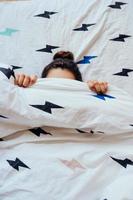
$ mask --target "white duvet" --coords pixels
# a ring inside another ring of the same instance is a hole
[[[47,126],[54,127],[68,128],[79,129],[87,131],[93,130],[95,132],[102,132],[108,134],[133,133],[133,97],[129,95],[121,89],[114,86],[110,85],[107,94],[99,95],[91,91],[88,87],[86,83],[78,81],[66,79],[51,78],[39,79],[35,85],[31,87],[27,88],[21,88],[17,86],[10,82],[6,75],[6,73],[10,73],[10,68],[6,67],[8,68],[5,74],[1,71],[0,89],[0,115],[2,116],[0,122],[0,133],[1,137],[9,135],[14,133],[18,131],[25,130],[32,128]]]
[[[1,200],[22,200],[25,198],[31,200],[37,199],[38,200],[82,200],[105,200],[107,196],[113,200],[123,200],[127,197],[132,200],[133,190],[132,177],[133,153],[133,128],[132,124],[133,116],[133,105],[132,96],[117,87],[110,85],[109,90],[106,95],[99,96],[95,93],[90,91],[86,83],[73,80],[51,78],[39,79],[34,86],[27,88],[21,88],[13,84],[13,80],[7,78],[12,70],[10,66],[2,65],[6,71],[0,73],[0,135],[1,139],[0,146],[0,159],[1,163],[0,168],[0,184],[1,188],[0,193]],[[119,188],[121,185],[122,191]]]

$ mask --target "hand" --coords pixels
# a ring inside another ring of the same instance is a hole
[[[91,81],[87,81],[88,87],[93,91],[100,94],[101,92],[103,94],[107,92],[108,88],[108,83],[106,82],[102,82],[90,80]]]
[[[37,80],[37,76],[36,75],[28,76],[24,74],[15,74],[16,80],[15,78],[14,84],[19,86],[22,87],[28,87],[34,84]]]

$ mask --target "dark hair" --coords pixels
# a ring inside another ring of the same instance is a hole
[[[77,65],[74,61],[74,57],[72,52],[66,51],[60,51],[56,53],[53,58],[53,61],[49,64],[43,69],[41,77],[44,78],[46,78],[48,74],[48,72],[52,69],[57,68],[66,69],[71,72],[75,76],[75,80],[77,80],[82,81],[82,77]]]

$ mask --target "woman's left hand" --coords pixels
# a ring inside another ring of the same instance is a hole
[[[107,82],[103,82],[92,80],[88,81],[87,80],[88,87],[93,91],[99,94],[101,93],[104,94],[108,91],[108,83]]]

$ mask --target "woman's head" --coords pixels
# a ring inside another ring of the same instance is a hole
[[[42,78],[65,78],[77,80],[82,81],[82,77],[80,72],[78,68],[76,63],[74,61],[74,57],[72,53],[68,51],[60,51],[56,53],[53,58],[53,61],[45,67],[42,73]]]

